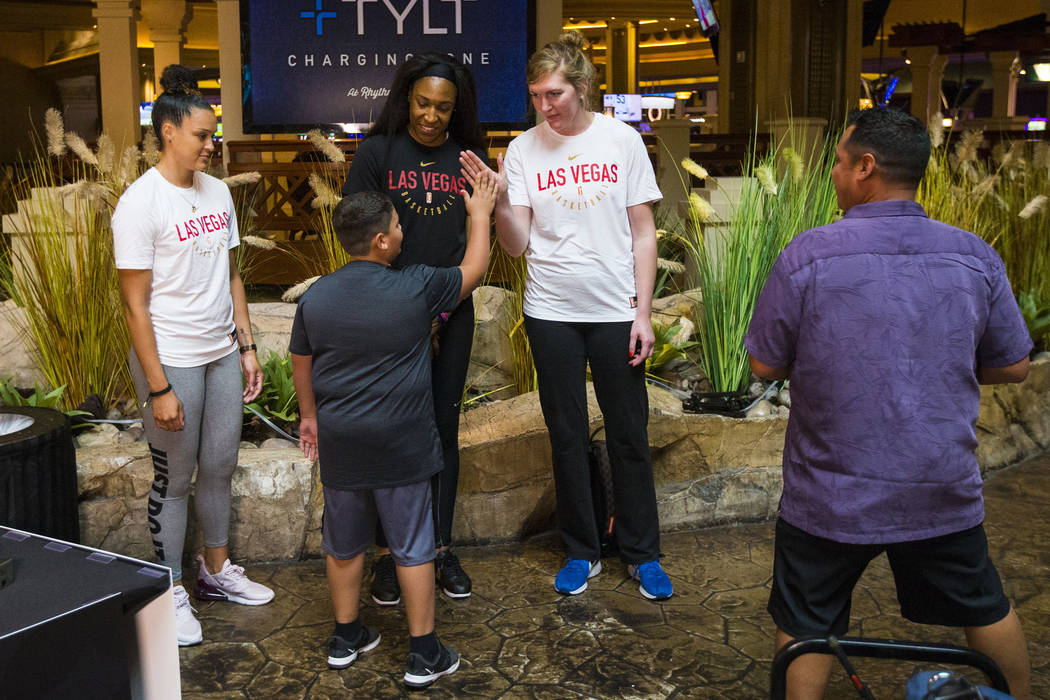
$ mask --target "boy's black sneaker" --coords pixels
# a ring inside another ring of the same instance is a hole
[[[443,645],[436,659],[430,660],[424,659],[422,655],[417,653],[409,653],[407,661],[407,667],[404,676],[404,681],[409,687],[418,688],[426,687],[442,676],[453,673],[458,669],[460,660],[457,652],[449,646]]]
[[[435,568],[437,581],[441,584],[445,594],[452,598],[465,598],[471,595],[472,581],[462,568],[458,559],[449,549],[436,553]]]
[[[347,667],[355,661],[360,653],[368,652],[373,649],[379,644],[381,636],[378,630],[372,627],[363,626],[361,638],[354,643],[349,642],[338,635],[333,635],[328,644],[327,657],[328,666],[333,669],[342,669]]]
[[[396,571],[396,565],[391,555],[384,555],[374,558],[372,569],[371,595],[374,602],[379,605],[388,606],[397,605],[400,601],[401,593]]]

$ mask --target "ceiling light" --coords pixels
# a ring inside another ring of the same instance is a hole
[[[1032,65],[1032,67],[1036,74],[1037,80],[1041,82],[1050,82],[1050,63],[1036,63]]]
[[[588,24],[566,25],[563,26],[563,30],[569,30],[574,29],[578,30],[583,29],[592,29],[607,28],[607,24],[603,22],[599,23]]]
[[[639,20],[638,23],[639,25],[650,24],[658,22],[658,20],[656,19],[648,19],[644,20]]]

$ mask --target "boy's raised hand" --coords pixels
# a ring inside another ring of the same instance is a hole
[[[464,189],[461,193],[465,201],[467,212],[472,218],[483,218],[487,220],[493,211],[498,193],[499,186],[497,176],[486,170],[478,173],[476,177],[470,179],[473,190],[473,195]]]

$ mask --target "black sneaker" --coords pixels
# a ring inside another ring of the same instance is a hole
[[[396,565],[391,555],[383,555],[375,558],[372,568],[371,596],[374,602],[379,605],[390,606],[400,603],[401,593],[396,571]]]
[[[417,653],[408,654],[407,667],[404,676],[404,681],[409,687],[420,688],[428,686],[440,677],[454,672],[458,669],[460,660],[457,652],[449,646],[443,645],[437,658],[433,660],[427,660]]]
[[[337,635],[333,635],[328,644],[327,657],[328,666],[333,669],[342,669],[347,667],[355,661],[359,654],[372,650],[379,644],[381,636],[378,630],[372,627],[363,626],[361,637],[356,643],[351,643]]]
[[[462,568],[458,559],[449,549],[437,553],[435,564],[436,580],[441,583],[445,594],[452,598],[463,598],[471,596],[472,581]]]

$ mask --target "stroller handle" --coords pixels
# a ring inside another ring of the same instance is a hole
[[[997,664],[988,656],[970,648],[953,645],[918,642],[846,637],[838,639],[838,645],[848,656],[912,661],[970,666],[979,670],[985,674],[991,687],[1009,695],[1009,686]],[[799,656],[811,653],[834,654],[827,637],[800,637],[781,648],[774,657],[771,670],[770,696],[772,700],[784,700],[786,696],[788,667]]]

